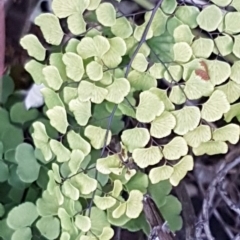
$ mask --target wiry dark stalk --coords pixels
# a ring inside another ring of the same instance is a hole
[[[148,32],[150,28],[155,15],[158,9],[161,5],[163,1],[164,0],[159,0],[157,4],[154,8],[151,15],[149,20],[144,31],[140,41],[131,58],[128,65],[127,64],[127,68],[125,73],[125,77],[126,79],[130,71],[133,61],[134,60],[142,45],[145,43]]]
[[[116,104],[113,109],[108,121],[108,124],[107,129],[104,140],[104,144],[101,152],[100,158],[103,157],[104,154],[107,147],[107,141],[109,133],[113,118],[117,109],[118,105]],[[90,218],[91,212],[91,211],[94,199],[97,189],[96,188],[93,192],[91,200],[89,204],[89,210],[88,215]],[[97,179],[98,177],[98,172],[96,168],[95,177],[93,178]]]
[[[150,18],[147,24],[140,41],[131,58],[127,67],[125,74],[125,78],[127,78],[130,71],[131,67],[133,61],[140,49],[143,44],[146,40],[146,37],[148,32],[150,28],[155,15],[163,0],[159,0],[153,10]],[[104,141],[104,145],[101,152],[101,156],[99,157],[103,157],[104,154],[107,146],[107,141],[111,125],[113,118],[118,107],[118,104],[115,104],[115,105],[110,116],[108,123],[107,131],[106,132]],[[88,215],[90,218],[91,212],[91,210],[96,192],[97,189],[96,188],[93,192],[91,200],[89,206],[89,210]],[[95,179],[97,179],[98,175],[98,171],[96,169],[95,175]]]

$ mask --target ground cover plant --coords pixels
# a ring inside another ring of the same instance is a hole
[[[151,239],[177,239],[177,232],[184,229],[184,239],[200,239],[205,234],[208,239],[213,239],[209,226],[209,211],[217,191],[229,207],[239,214],[239,209],[228,197],[222,183],[225,176],[238,164],[240,127],[240,67],[240,6],[237,0],[213,0],[204,4],[172,0],[159,0],[149,9],[142,12],[125,14],[120,11],[119,1],[108,2],[97,0],[52,0],[52,13],[41,13],[33,22],[41,29],[44,43],[35,34],[27,34],[21,38],[20,43],[31,59],[26,62],[25,69],[41,89],[45,105],[40,109],[26,110],[22,97],[14,92],[14,82],[6,75],[3,79],[4,94],[1,101],[0,125],[0,191],[4,192],[0,207],[0,237],[5,240],[12,239],[111,240],[121,228],[133,232],[141,231]],[[227,156],[203,201],[203,209],[197,222],[191,205],[184,206],[184,192],[181,182],[194,167],[196,160],[208,156]],[[232,230],[233,237],[238,233]],[[141,13],[142,19],[136,20]]]

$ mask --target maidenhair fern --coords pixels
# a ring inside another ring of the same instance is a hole
[[[180,202],[170,194],[171,186],[177,186],[187,173],[193,169],[194,156],[223,154],[228,151],[228,143],[235,144],[239,141],[240,129],[238,124],[230,123],[235,116],[240,121],[240,105],[236,102],[240,96],[240,72],[239,68],[240,44],[239,6],[238,1],[230,1],[214,0],[202,9],[195,6],[179,5],[176,0],[164,0],[160,7],[146,12],[142,24],[137,26],[132,17],[123,16],[112,4],[94,0],[53,0],[52,7],[54,13],[44,13],[36,18],[35,23],[41,29],[48,48],[39,41],[36,36],[30,34],[23,37],[20,43],[32,58],[25,67],[37,84],[44,84],[42,91],[45,103],[44,113],[59,135],[48,134],[45,121],[35,121],[32,126],[32,135],[36,151],[28,144],[16,142],[15,156],[18,166],[12,169],[24,185],[37,180],[44,191],[35,204],[27,202],[13,208],[9,213],[6,221],[1,222],[0,229],[7,225],[13,233],[12,239],[31,239],[32,233],[30,226],[37,220],[32,228],[39,231],[46,239],[78,240],[107,240],[113,238],[114,232],[111,226],[118,226],[134,231],[142,229],[148,234],[149,228],[143,214],[143,198],[146,193],[150,194],[172,231],[180,230],[182,225]],[[22,123],[23,119],[18,119],[16,111],[22,107],[14,105],[9,112],[13,120]],[[60,23],[60,19],[66,19],[69,33],[64,32]],[[6,175],[4,162],[0,162],[1,178]],[[35,158],[34,151],[41,155],[41,164]],[[48,180],[46,186],[42,182],[47,170]],[[222,8],[228,6],[229,11],[223,12]],[[222,120],[220,129],[215,123]],[[5,149],[7,145],[1,137]],[[9,152],[3,152],[6,158]],[[33,169],[29,171],[28,163]],[[56,45],[52,49],[49,45]],[[15,128],[11,128],[14,134]],[[32,159],[30,164],[28,158]]]

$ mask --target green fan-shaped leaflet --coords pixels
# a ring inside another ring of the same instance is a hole
[[[10,76],[6,75],[5,75],[1,77],[1,89],[4,89],[4,91],[1,90],[1,91],[0,103],[6,103],[8,99],[9,95],[10,97],[14,91],[14,84],[13,80]]]
[[[149,184],[149,182],[148,175],[144,173],[140,172],[137,172],[136,174],[132,176],[130,180],[125,185],[128,192],[135,189],[141,191],[144,195],[147,192],[147,188]]]
[[[114,210],[112,214],[114,219],[115,218],[117,219],[121,217],[125,214],[127,205],[126,202],[122,202],[124,203],[120,203],[120,205]]]
[[[11,121],[15,123],[19,123],[23,125],[25,123],[33,120],[37,118],[39,114],[38,110],[34,109],[31,109],[27,111],[25,106],[23,102],[17,102],[11,107],[10,111],[10,115]]]
[[[176,160],[180,158],[181,156],[185,156],[187,154],[188,150],[187,142],[186,142],[184,138],[180,137],[174,137],[169,143],[165,145],[162,152],[164,157],[165,158],[169,160]]]
[[[224,142],[220,141],[209,141],[207,142],[201,143],[197,148],[193,148],[193,151],[194,155],[199,156],[206,154],[209,155],[223,154],[227,153],[228,149],[228,145]]]
[[[80,134],[77,133],[72,130],[70,130],[67,134],[67,141],[68,143],[70,148],[74,150],[81,150],[84,154],[86,156],[90,153],[91,149],[91,145],[84,139],[82,138]]]
[[[189,45],[191,44],[194,37],[194,36],[191,31],[191,30],[188,25],[183,25],[185,24],[181,25],[174,29],[174,31],[173,35],[176,42],[185,42],[189,44]]]
[[[161,5],[161,9],[162,9],[164,13],[171,14],[173,13],[177,6],[177,1],[175,0],[164,0]]]
[[[140,41],[142,36],[147,24],[147,22],[145,22],[141,25],[138,25],[135,27],[133,35],[134,37],[137,41],[138,42]],[[146,41],[147,40],[152,38],[153,36],[153,31],[151,27],[147,33],[146,37]]]
[[[201,63],[201,59],[194,59],[189,62],[184,64],[182,64],[183,68],[183,78],[186,82],[189,79],[193,72],[194,71],[197,69],[201,69],[204,70],[204,69]]]
[[[50,54],[49,61],[50,65],[55,66],[58,70],[62,79],[64,80],[62,81],[66,81],[67,79],[66,71],[66,67],[62,59],[63,57],[63,53],[61,52],[54,52]]]
[[[126,203],[124,203],[124,199],[121,197],[119,197],[119,199],[120,201],[117,201],[115,205],[107,210],[107,218],[110,224],[114,225],[115,226],[122,226],[127,223],[130,219],[130,218],[126,216],[125,210],[126,206]],[[118,212],[117,208],[121,208],[118,210],[120,210],[119,212],[121,216],[119,218],[115,218],[116,216],[116,211]],[[120,203],[121,200],[122,204]]]
[[[73,33],[75,35],[79,35],[86,32],[86,25],[87,25],[84,19],[82,14],[76,13],[68,17],[67,21],[68,27],[71,33]]]
[[[60,207],[57,212],[58,218],[59,218],[61,223],[61,227],[63,230],[67,230],[71,231],[73,227],[72,224],[70,217],[66,210],[62,207]]]
[[[113,185],[114,183],[113,189],[111,193],[112,196],[115,197],[119,197],[120,194],[123,188],[123,186],[120,180],[116,179],[118,180],[114,180],[114,181]]]
[[[65,109],[64,107],[56,106],[51,109],[47,110],[47,112],[46,113],[50,120],[50,124],[58,131],[63,134],[65,134],[67,130],[68,124],[67,118],[67,114]]]
[[[222,35],[224,36],[218,36],[218,37],[214,39],[215,45],[216,45],[214,51],[215,53],[219,53],[223,56],[226,56],[232,52],[233,48],[233,40],[229,35],[225,34]]]
[[[141,53],[137,53],[137,54],[132,63],[132,68],[140,72],[145,72],[147,68],[148,64],[148,62],[144,55]]]
[[[182,179],[184,178],[188,171],[194,170],[193,169],[193,164],[194,166],[193,157],[189,155],[188,155],[184,157],[178,162],[178,163],[173,166],[173,172],[170,178],[170,182],[173,186],[177,186]]]
[[[52,153],[50,147],[48,143],[49,138],[47,134],[46,129],[44,124],[40,122],[34,122],[33,124],[33,128],[34,130],[32,134],[33,139],[34,143],[34,144],[37,148],[41,149],[43,155],[46,161],[49,161],[52,157]]]
[[[163,156],[159,147],[155,146],[150,146],[152,147],[139,149],[139,148],[133,150],[132,156],[137,165],[141,168],[145,168],[151,165],[153,165],[157,164],[161,160]]]
[[[201,58],[207,58],[212,54],[214,47],[214,41],[212,39],[204,38],[199,38],[195,40],[191,46],[193,51],[193,55],[196,57]]]
[[[77,13],[82,14],[89,4],[90,3],[89,0],[53,0],[52,5],[52,7],[54,14],[60,18],[65,18],[77,12]]]
[[[158,36],[164,33],[165,31],[166,23],[168,19],[168,16],[159,8],[156,12],[156,13],[151,24],[151,29],[153,33],[154,36]],[[151,12],[146,12],[144,19],[145,19],[145,23],[148,23],[150,19],[151,15]]]
[[[174,61],[182,63],[188,62],[191,58],[193,53],[192,50],[192,48],[185,42],[177,42],[179,43],[175,43],[173,47],[174,59]]]
[[[134,128],[132,129],[124,130],[121,136],[121,139],[123,143],[131,153],[134,149],[138,148],[142,148],[146,146],[150,139],[150,135],[147,129],[143,128]]]
[[[157,82],[155,78],[153,76],[146,72],[144,73],[139,72],[135,70],[134,70],[129,73],[128,78],[129,81],[131,86],[132,87],[136,90],[140,90],[145,91],[143,90],[148,90],[153,87],[155,87],[157,86]]]
[[[218,85],[226,81],[230,76],[231,72],[231,68],[229,64],[225,62],[217,60],[209,60],[205,63],[207,63],[208,71],[208,75],[210,76],[210,80],[212,84],[217,85]]]
[[[99,104],[103,102],[103,101],[106,97],[108,93],[108,90],[105,88],[99,87],[94,84],[87,81],[81,81],[78,88],[78,96],[79,100],[84,102],[90,100],[91,100],[91,102]]]
[[[240,26],[238,20],[240,16],[240,13],[238,12],[227,12],[224,19],[225,21],[224,29],[227,33],[232,34],[236,34],[240,32]]]
[[[71,237],[69,233],[64,231],[62,231],[61,236],[61,238],[59,239],[64,240],[70,240],[70,236]],[[85,236],[84,234],[83,236]]]
[[[34,155],[34,150],[32,146],[26,143],[21,143],[23,144],[18,145],[16,149],[15,156],[15,158],[18,164],[17,169],[17,173],[22,182],[31,183],[37,180],[39,175],[40,167]]]
[[[96,149],[100,149],[105,146],[104,145],[104,144],[108,145],[110,143],[112,135],[110,130],[104,129],[103,128],[90,125],[88,125],[85,129],[84,134],[90,141],[91,145]],[[105,141],[105,137],[106,139],[106,144]]]
[[[165,181],[160,181],[159,183],[155,184],[149,183],[148,190],[152,198],[155,202],[156,206],[159,208],[165,205],[167,200],[166,197],[171,191],[172,187],[169,181],[167,180],[163,180]]]
[[[201,116],[199,108],[193,106],[193,107],[186,106],[179,110],[175,111],[172,112],[172,113],[176,119],[176,125],[174,129],[174,132],[180,135],[183,135],[190,131],[194,130],[198,125],[200,120]]]
[[[109,68],[116,68],[122,61],[122,56],[125,55],[126,51],[126,46],[125,42],[122,38],[118,37],[115,37],[110,39],[109,38],[110,48],[102,57],[102,59],[105,65]]]
[[[110,208],[115,205],[116,201],[117,200],[110,196],[103,197],[95,196],[94,201],[94,202],[98,208],[102,210],[106,210],[106,209]]]
[[[61,183],[61,179],[59,165],[56,163],[52,163],[52,170],[49,170],[48,173],[49,179],[54,179],[55,181],[55,183]],[[55,187],[50,186],[50,184],[48,184],[47,189],[49,191],[52,193],[54,192],[58,194],[57,191],[58,193],[59,186],[55,186]],[[61,194],[59,203],[63,202],[64,200],[62,195],[60,192],[59,196]]]
[[[86,195],[91,193],[96,190],[97,186],[97,181],[95,179],[91,178],[87,175],[83,173],[80,173],[71,178],[71,184],[79,190],[81,194],[85,194]]]
[[[197,18],[197,22],[202,29],[209,32],[216,30],[220,24],[223,18],[223,14],[220,8],[215,5],[210,5],[203,9],[199,14]]]
[[[230,78],[235,82],[238,84],[240,84],[240,61],[235,61],[232,66],[231,71],[231,73]]]
[[[220,119],[224,113],[227,113],[230,109],[230,105],[224,92],[223,92],[219,90],[215,90],[210,97],[207,102],[204,103],[202,107],[201,115],[204,120],[211,122],[213,122]]]
[[[201,78],[201,76],[197,76],[195,72],[194,71],[191,75],[191,76],[187,82],[186,83],[184,89],[184,91],[187,97],[192,100],[199,99],[204,96],[210,96],[214,89],[214,88],[213,84],[209,81],[206,81]]]
[[[111,78],[113,77],[111,73],[109,72],[111,71],[106,71],[108,72],[103,72],[103,76],[102,79],[99,80],[100,83],[104,85],[110,85],[111,84],[113,79]]]
[[[88,123],[89,119],[91,116],[91,102],[89,101],[82,102],[77,98],[72,100],[69,103],[69,108],[73,113],[77,122],[80,126],[84,126]]]
[[[77,47],[80,42],[78,39],[72,38],[67,42],[65,49],[66,52],[70,52],[77,53]]]
[[[230,2],[232,3],[229,5],[233,7],[238,11],[240,11],[240,4],[238,0],[234,0]]]
[[[179,230],[182,229],[183,223],[183,221],[180,215],[180,214],[182,210],[182,205],[180,201],[176,197],[172,195],[168,195],[165,199],[166,199],[166,203],[158,209],[161,213],[166,222],[168,222],[170,230],[174,232]]]
[[[133,97],[129,97],[127,96],[122,103],[121,102],[118,106],[118,108],[122,113],[124,115],[129,116],[133,118],[136,118],[135,114],[135,110],[131,107],[134,106],[135,106],[136,102],[136,101]],[[127,102],[126,98],[128,99],[128,100],[132,105],[132,106]]]
[[[79,198],[80,194],[78,189],[72,185],[69,181],[65,181],[64,183],[63,181],[62,190],[63,195],[64,195],[70,199],[75,200],[73,201],[77,201]]]
[[[127,19],[128,18],[122,17],[121,18],[117,18],[115,24],[111,26],[111,31],[115,36],[120,37],[124,39],[125,39],[131,36],[133,32],[133,31],[132,27],[130,23]]]
[[[76,98],[77,98],[78,94],[77,88],[71,87],[66,87],[68,86],[64,87],[63,92],[63,99],[66,104],[69,104],[70,101]]]
[[[125,39],[124,39],[126,46],[126,54],[129,54],[127,55],[132,56],[134,52],[136,49],[138,41],[133,37],[135,36],[131,36],[129,37]],[[143,43],[143,44],[140,48],[138,52],[138,53],[142,53],[145,57],[148,57],[150,53],[150,49],[148,45],[145,43]]]
[[[178,82],[182,79],[182,75],[183,71],[182,66],[181,66],[177,64],[170,64],[167,69],[164,73],[164,77],[167,81],[171,83],[174,82]]]
[[[104,227],[102,232],[100,236],[99,235],[99,240],[109,240],[113,238],[114,234],[114,232],[112,228],[108,227]]]
[[[217,129],[213,131],[213,140],[218,141],[228,141],[232,144],[236,144],[239,141],[240,129],[238,125],[233,123]]]
[[[27,34],[29,35],[25,35],[22,39],[21,37],[20,43],[22,47],[26,50],[27,50],[29,56],[33,57],[38,60],[41,61],[43,61],[45,59],[46,51],[45,49],[40,42],[36,36],[32,34]]]
[[[240,58],[240,49],[239,51],[240,47],[240,35],[236,35],[232,37],[234,37],[234,43],[232,51],[236,57]]]
[[[58,163],[59,162],[67,162],[70,158],[70,151],[60,142],[56,140],[52,139],[51,139],[49,143],[51,148],[52,152],[56,155]]]
[[[172,113],[165,111],[160,116],[155,118],[151,123],[150,133],[151,135],[152,136],[156,138],[162,138],[167,136],[170,135],[170,134],[172,130],[176,125],[176,119]]]
[[[132,190],[131,192],[130,190],[128,201],[127,199],[127,203],[126,214],[128,218],[134,219],[138,217],[142,211],[143,207],[143,195],[140,191],[136,190]]]
[[[155,184],[161,181],[162,181],[166,180],[170,178],[174,170],[172,169],[174,168],[165,164],[164,165],[160,167],[152,168],[149,173],[149,178],[152,184]]]
[[[91,226],[91,221],[89,217],[88,216],[78,215],[75,218],[75,224],[81,231],[86,232],[90,230]]]
[[[81,150],[77,149],[76,149],[71,152],[69,163],[68,161],[68,166],[71,172],[71,173],[75,174],[80,168],[81,165],[84,160],[85,157],[83,152]]]
[[[119,104],[124,101],[124,98],[129,94],[130,90],[130,85],[127,79],[123,78],[115,78],[112,84],[107,87],[108,93],[106,97],[106,100],[113,103]]]
[[[63,81],[58,70],[55,66],[45,66],[42,71],[45,78],[45,80],[48,86],[54,90],[59,90],[63,82]]]
[[[91,231],[96,235],[98,235],[102,234],[104,228],[106,227],[110,228],[110,224],[107,219],[106,213],[102,210],[99,209],[95,207],[92,207],[91,212],[91,217],[90,215],[91,223]],[[88,211],[87,210],[86,215],[88,214]]]
[[[238,99],[239,99],[240,95],[240,84],[238,84],[235,82],[231,80],[230,79],[227,83],[216,88],[224,92],[226,96],[229,103],[233,103],[234,102]]]
[[[140,97],[139,104],[136,109],[136,116],[137,120],[141,122],[148,123],[152,121],[158,116],[159,116],[163,113],[164,109],[164,103],[161,101],[160,101],[158,97],[150,91],[145,91],[141,93],[140,92]]]
[[[175,14],[176,17],[185,24],[192,28],[192,29],[197,27],[198,26],[197,19],[198,16],[200,11],[198,10],[200,9],[194,6],[179,6],[176,11]]]
[[[40,84],[45,82],[45,79],[43,74],[42,71],[45,66],[42,64],[33,59],[31,60],[25,64],[25,70],[31,75],[33,79],[36,84]]]
[[[168,91],[157,88],[153,87],[152,89],[151,87],[149,91],[156,95],[159,99],[161,101],[164,103],[165,109],[167,111],[174,110],[175,108],[174,104],[172,103],[168,97],[167,92]]]
[[[103,25],[107,27],[110,27],[114,25],[116,21],[116,11],[112,4],[108,3],[103,3],[101,4],[100,4],[96,11],[96,16],[99,22]]]
[[[212,136],[211,130],[209,126],[205,125],[200,125],[192,131],[190,131],[184,135],[184,138],[189,146],[197,148],[202,142],[206,142],[210,140]]]
[[[58,218],[50,216],[45,216],[47,217],[42,217],[36,224],[37,227],[41,234],[45,237],[50,240],[56,239],[59,235],[60,231],[60,223]]]
[[[12,235],[11,240],[19,240],[17,239],[31,240],[32,238],[32,233],[30,228],[28,227],[24,227],[26,228],[22,228],[15,231]]]
[[[180,26],[184,24],[182,21],[179,21],[181,20],[174,16],[170,18],[169,19],[167,22],[167,30],[169,34],[173,35],[175,29]]]
[[[45,40],[50,44],[55,45],[59,45],[61,42],[64,34],[61,28],[61,26],[59,22],[59,20],[54,14],[48,13],[43,13],[36,17],[34,23],[39,26],[43,34]]]
[[[159,79],[162,78],[164,73],[165,69],[164,65],[160,63],[154,63],[149,69],[149,71],[150,75],[154,77],[155,78]]]
[[[64,54],[62,58],[63,61],[66,66],[66,70],[67,76],[73,80],[74,81],[78,82],[81,80],[84,73],[83,59],[82,61],[82,59],[78,54],[70,52],[68,52]]]
[[[230,0],[212,0],[210,1],[217,5],[221,7],[225,7],[229,5],[232,1]]]
[[[234,104],[230,106],[230,110],[225,114],[224,115],[224,119],[226,122],[230,122],[234,117],[237,117],[238,121],[240,121],[240,115],[239,117],[240,108],[240,104],[238,103],[236,104]]]
[[[54,194],[50,194],[50,192],[48,191],[44,191],[41,198],[38,199],[36,203],[37,209],[38,212],[40,216],[43,216],[56,215],[58,210],[59,205],[56,196]]]
[[[97,81],[101,80],[103,77],[103,66],[97,62],[95,61],[91,61],[86,67],[86,72],[90,80]]]
[[[120,159],[118,155],[119,154],[112,154],[114,155],[110,155],[104,158],[100,158],[97,160],[96,167],[98,171],[104,174],[110,174],[111,172],[117,175],[120,175],[122,172],[123,168],[121,164]]]
[[[19,229],[24,227],[31,226],[38,216],[38,213],[36,207],[33,203],[29,202],[25,202],[21,204],[11,209],[12,210],[8,213],[7,222],[8,226],[13,229]]]
[[[44,98],[44,101],[48,109],[50,109],[56,106],[64,107],[63,103],[59,95],[59,94],[52,90],[53,89],[48,88],[44,87],[46,88],[41,89],[41,92]]]
[[[87,8],[89,11],[92,11],[97,9],[101,1],[102,0],[90,0],[90,2]]]
[[[111,47],[108,39],[102,36],[98,36],[98,35],[92,38],[90,37],[86,37],[82,38],[80,42],[77,47],[77,51],[80,56],[84,59],[89,58],[95,56],[101,58],[104,54],[108,52],[110,48]]]

